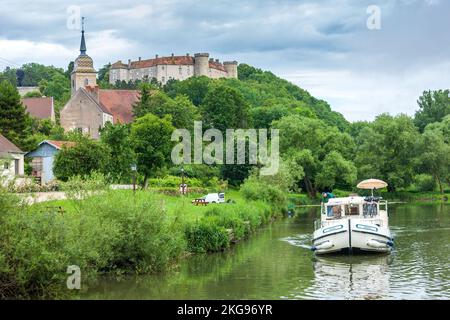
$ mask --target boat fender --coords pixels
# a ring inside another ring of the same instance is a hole
[[[385,241],[376,240],[372,239],[367,242],[367,245],[374,248],[385,248],[389,246],[388,242],[391,242],[389,241],[385,242]]]
[[[391,247],[394,247],[394,242],[392,241],[387,241],[387,243],[386,244]]]
[[[329,249],[333,247],[334,245],[331,241],[327,240],[329,241],[324,242],[319,245],[311,247],[311,249],[312,251],[323,250]]]

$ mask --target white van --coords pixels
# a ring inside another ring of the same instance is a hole
[[[225,193],[211,193],[199,198],[199,199],[203,200],[207,203],[213,203],[211,204],[220,203],[225,203]],[[195,200],[193,200],[193,202],[197,200],[199,200],[197,199]]]

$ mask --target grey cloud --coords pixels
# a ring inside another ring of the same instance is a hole
[[[67,7],[71,5],[80,5],[86,18],[88,52],[95,53],[94,59],[97,66],[116,60],[174,53],[181,54],[206,51],[221,59],[236,59],[274,72],[304,86],[314,94],[331,102],[333,107],[351,114],[348,118],[364,117],[365,113],[353,111],[359,99],[373,109],[385,104],[382,96],[394,95],[395,90],[376,88],[374,79],[380,78],[387,83],[394,85],[414,76],[414,70],[428,70],[433,79],[445,79],[436,68],[450,60],[450,44],[447,39],[450,22],[448,15],[450,5],[449,1],[423,0],[304,0],[249,0],[233,1],[164,0],[115,2],[106,0],[54,1],[46,0],[37,2],[0,0],[0,39],[21,40],[59,44],[74,51],[75,59],[79,42],[79,31],[66,29]],[[403,99],[410,93],[413,98],[401,106],[401,110],[412,110],[420,88],[426,89],[431,85],[428,76],[424,76],[425,81],[414,77],[414,86],[401,88]],[[370,31],[366,28],[367,8],[371,4],[379,5],[382,11],[382,30]],[[68,62],[55,52],[55,56],[45,59],[65,68]],[[315,75],[313,80],[291,75],[309,74],[313,70]],[[335,76],[335,82],[329,82],[329,71],[343,76]],[[432,86],[449,85],[441,80],[435,80]],[[6,57],[7,48],[0,48],[0,57]],[[35,61],[36,55],[31,52],[27,57],[28,61]],[[335,95],[340,89],[353,91],[346,94]],[[370,99],[365,99],[370,89],[376,93]],[[111,41],[108,46],[97,48],[103,41]],[[345,77],[345,87],[340,84]],[[398,109],[393,107],[393,114]]]

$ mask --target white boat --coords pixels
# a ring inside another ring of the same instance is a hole
[[[373,196],[373,190],[388,186],[384,181],[371,179],[362,182],[358,184],[358,188],[367,189],[372,189],[372,196],[365,197],[357,196],[352,196],[341,198],[330,198],[327,203],[322,203],[320,220],[315,221],[315,229],[313,237],[313,245],[311,249],[317,254],[323,254],[343,252],[370,252],[387,253],[391,251],[393,246],[393,239],[389,228],[388,209],[388,203],[381,198]]]

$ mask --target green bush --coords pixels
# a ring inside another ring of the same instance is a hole
[[[179,187],[182,181],[181,177],[169,175],[163,178],[155,178],[149,179],[149,185],[152,187]],[[184,182],[189,185],[187,186],[194,187],[203,187],[203,186],[202,182],[198,179],[194,178],[189,178],[185,177]]]
[[[245,199],[252,200],[261,200],[267,203],[271,204],[274,210],[283,212],[286,211],[287,201],[286,195],[283,191],[278,188],[274,186],[268,185],[259,180],[255,177],[251,175],[241,186],[240,190]]]
[[[424,174],[420,174],[415,177],[414,185],[415,184],[417,191],[422,192],[430,192],[435,190],[436,188],[436,184],[435,179],[430,175]]]
[[[204,188],[215,191],[224,190],[226,187],[216,176],[206,181],[202,179],[197,178],[185,177],[184,181],[188,186],[190,188]],[[180,176],[175,176],[169,175],[162,178],[155,178],[149,179],[149,184],[151,187],[162,188],[168,188],[166,187],[174,188],[178,188],[182,180]]]
[[[152,194],[138,191],[134,197],[131,193],[110,191],[79,201],[74,210],[62,213],[45,205],[21,206],[17,203],[13,206],[11,200],[1,195],[0,200],[0,220],[0,297],[58,297],[70,294],[65,286],[67,277],[66,270],[69,265],[76,265],[80,267],[83,279],[89,279],[98,272],[104,271],[141,273],[165,270],[186,248],[183,230],[180,225],[169,219],[167,213],[154,198]]]
[[[110,261],[110,268],[117,269],[132,270],[139,273],[161,271],[170,264],[173,259],[179,256],[185,247],[182,232],[178,225],[171,223],[165,210],[150,196],[144,192],[138,192],[134,197],[128,193],[109,192],[104,196],[87,198],[83,203],[82,212],[89,212],[96,211],[101,221],[117,227],[119,231],[113,242],[113,254]]]
[[[90,175],[80,176],[79,175],[71,177],[65,182],[60,182],[60,189],[66,192],[69,198],[76,199],[84,198],[93,192],[104,191],[108,188],[108,184],[107,179],[103,174],[96,172],[92,172]]]
[[[213,221],[218,225],[223,227],[227,229],[232,229],[233,235],[233,240],[238,240],[248,235],[250,231],[249,228],[247,231],[246,225],[243,220],[234,209],[232,205],[221,205],[219,206],[214,206],[210,209],[205,212],[205,217],[212,217],[212,221]]]
[[[200,221],[192,224],[187,227],[185,231],[185,235],[188,246],[188,250],[195,253],[199,253],[214,252],[223,250],[229,247],[229,238],[228,233],[224,227],[218,225],[214,217],[207,217],[209,218],[204,218]]]
[[[108,164],[110,160],[109,155],[109,148],[97,141],[91,140],[87,138],[82,138],[77,141],[75,146],[69,147],[64,147],[56,154],[53,169],[55,175],[59,180],[66,181],[71,177],[76,176],[89,176],[93,171],[104,172],[108,172]]]

